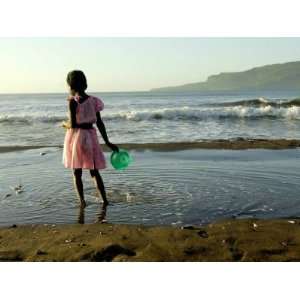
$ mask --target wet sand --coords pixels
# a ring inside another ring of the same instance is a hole
[[[261,220],[253,219],[245,219],[243,220],[225,220],[202,227],[156,227],[133,225],[96,224],[82,225],[39,225],[13,226],[0,229],[0,261],[179,261],[300,261],[300,220],[294,219]]]
[[[276,139],[272,140],[264,139],[247,139],[239,138],[241,139],[227,140],[206,140],[198,142],[159,143],[135,144],[124,144],[119,146],[129,150],[133,149],[136,150],[141,150],[148,149],[154,151],[174,151],[194,149],[220,149],[233,150],[256,149],[282,149],[295,148],[300,147],[300,140],[296,140]]]
[[[121,148],[128,150],[145,151],[143,150],[162,151],[174,151],[194,149],[226,149],[230,150],[257,149],[284,149],[295,148],[300,147],[300,140],[294,139],[251,139],[237,138],[239,139],[225,140],[221,139],[217,140],[205,140],[197,142],[182,142],[174,143],[176,142],[162,143],[120,143],[117,145]],[[38,145],[34,146],[0,146],[0,153],[29,150],[33,149],[52,148],[50,147],[58,148],[62,148],[62,145]],[[104,144],[101,145],[103,151],[112,151]]]

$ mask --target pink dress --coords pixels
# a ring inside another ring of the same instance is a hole
[[[95,128],[91,129],[72,128],[67,130],[64,141],[63,156],[63,163],[66,168],[79,169],[102,169],[106,168],[106,163],[104,154],[98,140],[97,133]],[[82,104],[74,98],[77,102],[76,120],[78,124],[85,123],[96,123],[96,112],[103,110],[104,106],[102,100],[93,96],[89,96]]]

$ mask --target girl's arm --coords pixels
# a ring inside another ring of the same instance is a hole
[[[102,135],[103,139],[108,147],[113,151],[115,151],[119,152],[119,147],[114,144],[112,144],[109,140],[107,135],[105,126],[101,117],[100,112],[98,112],[96,113],[97,119],[96,124],[101,135]]]

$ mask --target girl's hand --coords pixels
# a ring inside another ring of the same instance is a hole
[[[112,151],[119,152],[119,150],[118,146],[109,142],[108,141],[107,145]]]
[[[71,94],[69,94],[67,98],[68,101],[74,100],[78,101],[81,97],[82,98],[78,93],[73,94],[75,95]]]
[[[63,121],[62,123],[62,127],[67,128],[65,129],[70,129],[71,128],[70,123],[69,121]]]
[[[68,94],[67,101],[70,101],[74,99],[74,96],[70,94],[69,96]]]

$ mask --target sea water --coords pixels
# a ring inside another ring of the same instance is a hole
[[[300,150],[209,150],[199,149],[169,152],[131,151],[135,161],[127,170],[117,171],[110,166],[101,172],[106,188],[108,198],[111,203],[107,210],[107,221],[117,223],[158,225],[169,225],[202,224],[226,218],[240,218],[253,217],[266,218],[300,216],[299,186],[300,176]],[[73,185],[71,171],[62,167],[61,162],[62,148],[45,148],[45,155],[41,156],[38,149],[15,152],[2,153],[0,157],[1,180],[0,189],[0,225],[43,223],[76,223],[79,217],[79,205]],[[100,201],[88,171],[83,171],[83,179],[87,204],[85,211],[85,223],[95,222],[101,209]],[[18,194],[12,189],[21,183],[24,192]],[[109,153],[104,153],[108,160]]]
[[[136,93],[93,93],[103,100],[105,107],[101,114],[106,126],[109,137],[114,143],[138,143],[196,141],[207,139],[225,139],[241,137],[248,138],[300,138],[300,102],[290,102],[300,94],[272,92],[226,94],[168,93],[134,92]],[[65,133],[60,123],[68,117],[66,94],[31,94],[5,95],[1,94],[0,99],[0,146],[7,145],[61,145]]]
[[[299,119],[297,95],[271,92],[262,94],[193,94],[113,93],[94,94],[101,98],[105,105],[102,115],[111,141],[115,143],[146,143],[142,151],[130,151],[135,161],[129,168],[120,172],[115,170],[108,164],[108,168],[101,172],[107,190],[108,198],[112,205],[108,207],[107,220],[114,223],[178,225],[189,224],[202,224],[225,218],[259,217],[264,218],[299,216],[300,212],[299,191],[299,163],[300,153],[298,149],[284,150],[213,150],[151,151],[147,149],[147,143],[197,141],[205,139],[260,138],[299,138]],[[71,171],[63,167],[61,162],[62,148],[56,147],[62,145],[65,132],[60,126],[61,121],[67,118],[66,94],[30,95],[0,95],[0,147],[11,146],[12,152],[0,152],[0,225],[43,223],[73,223],[78,221],[79,212],[77,199],[73,186]],[[95,221],[101,208],[100,201],[87,171],[83,177],[88,206],[85,211],[85,222],[89,223]],[[25,146],[48,146],[48,148],[26,150],[21,148]],[[18,194],[13,189],[21,183],[24,192]],[[105,155],[108,162],[110,153],[106,151]],[[13,146],[20,146],[17,151]]]

